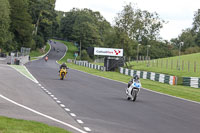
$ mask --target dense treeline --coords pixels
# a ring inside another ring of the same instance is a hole
[[[166,41],[160,41],[159,32],[163,25],[164,21],[160,19],[157,13],[151,13],[147,11],[143,11],[137,8],[131,4],[129,4],[123,7],[125,8],[116,16],[114,26],[110,26],[112,25],[97,11],[93,11],[88,9],[78,9],[74,8],[68,12],[57,12],[58,16],[60,16],[58,20],[60,32],[58,37],[71,41],[78,43],[82,50],[87,50],[88,47],[101,47],[120,48],[124,48],[124,54],[128,59],[133,58],[135,59],[137,55],[137,48],[138,44],[142,44],[140,46],[139,55],[146,56],[148,47],[150,55],[154,58],[164,57],[168,56],[172,56],[171,48]],[[152,46],[149,49],[148,45]]]
[[[100,12],[87,9],[81,9],[73,8],[68,12],[54,11],[56,0],[0,0],[0,49],[7,51],[20,50],[21,47],[27,47],[32,49],[41,48],[46,44],[45,42],[50,38],[54,37],[64,39],[76,43],[80,47],[81,45],[82,57],[88,57],[86,50],[89,47],[99,47],[120,48],[124,48],[124,55],[129,59],[136,59],[137,55],[146,57],[148,49],[148,55],[152,58],[159,58],[177,55],[179,50],[180,42],[185,42],[180,51],[186,54],[200,51],[200,10],[194,13],[194,17],[193,28],[184,30],[183,31],[180,36],[169,41],[163,40],[160,36],[160,30],[165,22],[159,16],[156,12],[152,13],[138,8],[134,5],[130,4],[125,5],[122,11],[117,14],[114,21],[114,25],[112,25],[102,16]],[[139,51],[136,49],[139,48]]]
[[[58,25],[56,19],[56,13],[54,9],[55,7],[55,0],[0,0],[0,48],[4,51],[19,51],[21,47],[25,47],[33,49],[39,48],[43,47],[46,43],[45,43],[48,39],[52,37],[53,32],[51,32],[57,28],[53,25]]]
[[[183,42],[184,44],[181,48],[182,54],[188,54],[200,52],[200,9],[197,9],[199,10],[195,12],[193,21],[192,28],[188,28],[182,31],[182,32],[177,38],[171,39],[171,42],[174,47],[174,49],[176,49],[180,48],[180,44],[182,44],[179,42]],[[176,54],[179,52],[176,50],[174,50],[174,54]]]

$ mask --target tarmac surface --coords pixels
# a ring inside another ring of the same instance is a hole
[[[36,79],[55,96],[69,109],[77,116],[70,119],[82,120],[85,123],[79,124],[82,128],[87,127],[93,131],[90,132],[99,133],[199,133],[200,129],[200,104],[187,101],[152,92],[142,89],[136,102],[127,101],[125,95],[126,84],[91,75],[86,73],[71,69],[70,68],[66,79],[62,81],[58,77],[59,65],[55,62],[58,60],[65,54],[65,46],[61,43],[57,42],[56,44],[52,44],[52,48],[60,49],[58,53],[52,49],[48,55],[49,57],[48,63],[42,60],[40,60],[28,63],[26,66]],[[51,106],[56,106],[46,95],[41,93],[40,95],[44,95],[45,99],[43,101],[50,107],[45,111],[50,110],[53,114],[54,107]],[[33,98],[37,99],[43,96],[34,97],[38,95],[33,94]],[[66,115],[65,113],[57,114],[61,117]],[[58,106],[56,109],[61,111]],[[30,102],[31,106],[35,104]],[[39,105],[35,105],[37,109]],[[40,108],[44,108],[42,104]],[[20,99],[23,103],[23,99]],[[19,91],[18,95],[20,95]]]
[[[1,95],[13,101],[22,105],[30,108],[35,111],[37,111],[53,118],[69,124],[83,130],[83,128],[62,108],[48,95],[44,92],[39,85],[25,77],[14,69],[7,65],[1,64],[0,65],[0,95]],[[37,114],[28,110],[17,105],[12,103],[4,98],[0,97],[0,116],[5,116],[13,118],[28,120],[32,120],[45,123],[52,126],[55,126],[66,129],[69,131],[76,133],[80,133],[79,132],[67,126],[40,115]]]

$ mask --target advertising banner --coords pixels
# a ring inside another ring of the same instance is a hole
[[[98,55],[109,56],[123,56],[123,49],[109,48],[104,48],[94,47],[94,55]]]

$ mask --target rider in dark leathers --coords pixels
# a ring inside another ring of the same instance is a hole
[[[59,72],[60,74],[60,70],[63,68],[64,69],[68,69],[67,65],[64,63],[60,66],[60,68]]]

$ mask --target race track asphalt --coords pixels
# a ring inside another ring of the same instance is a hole
[[[57,42],[56,44],[52,44],[52,47],[55,47],[61,51],[58,53],[52,49],[49,54],[49,61],[40,60],[28,63],[26,66],[33,75],[43,86],[49,90],[66,106],[74,113],[77,115],[75,119],[79,119],[84,122],[83,126],[89,127],[94,133],[200,133],[200,104],[187,101],[163,95],[142,89],[136,102],[127,101],[125,95],[126,84],[106,79],[75,70],[70,69],[66,79],[62,81],[59,78],[58,74],[59,66],[55,61],[58,60],[64,55],[65,49],[64,44]]]
[[[75,130],[69,127],[54,121],[50,119],[37,114],[19,106],[1,97],[1,95],[22,105],[32,109],[32,110],[37,111],[46,115],[54,118],[61,121],[72,125],[83,130],[83,128],[68,114],[48,95],[43,91],[39,85],[32,81],[27,78],[8,65],[4,65],[0,64],[0,116],[4,116],[8,117],[13,118],[28,120],[32,120],[45,123],[52,126],[55,126],[66,129],[71,132],[80,133]]]

